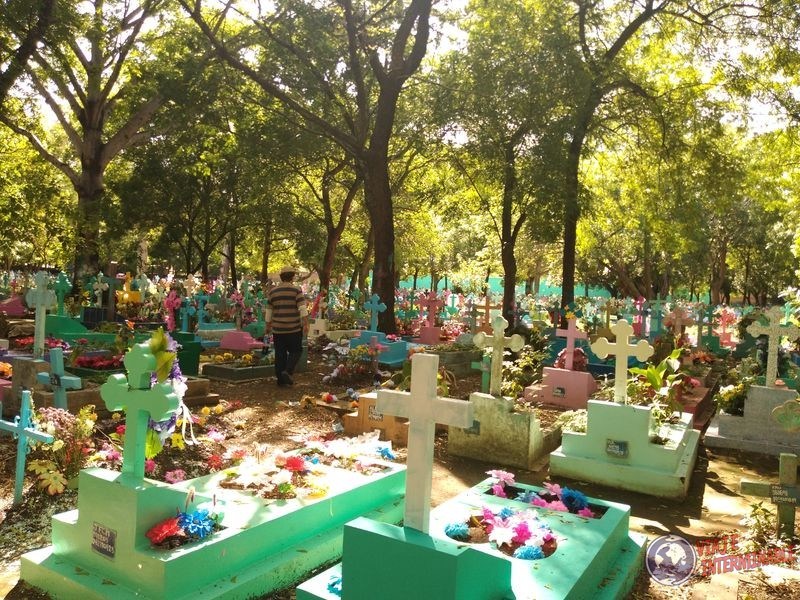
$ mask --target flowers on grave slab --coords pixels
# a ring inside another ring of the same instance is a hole
[[[575,371],[586,372],[588,365],[588,358],[584,350],[577,347],[573,349],[573,361],[572,370]],[[554,368],[565,369],[566,367],[566,361],[567,349],[563,348],[559,353],[554,363]]]
[[[218,351],[212,355],[212,359],[215,364],[223,365],[224,364],[239,368],[268,365],[274,363],[274,355],[270,353],[266,355],[258,355],[248,352],[243,353],[239,352],[223,351]]]
[[[219,482],[220,487],[232,489],[247,490],[266,499],[318,498],[327,494],[327,487],[320,478],[319,464],[306,460],[303,456],[281,453],[268,457],[259,449],[255,454],[244,458],[237,466],[227,468],[225,472],[226,478]]]
[[[176,516],[167,518],[150,528],[145,535],[150,541],[152,547],[162,549],[172,549],[193,542],[203,540],[214,532],[221,529],[221,522],[223,515],[221,504],[213,496],[212,501],[199,504],[194,510],[189,511],[189,504],[194,500],[194,491],[190,488],[183,513],[178,510]]]
[[[167,471],[164,475],[164,478],[166,482],[171,484],[180,482],[186,480],[186,474],[184,470],[180,469],[175,469],[171,471]]]
[[[365,475],[371,475],[385,471],[387,467],[377,459],[392,461],[397,458],[391,447],[391,442],[379,440],[379,432],[369,432],[356,437],[339,437],[332,439],[325,439],[317,436],[311,437],[296,437],[291,439],[304,443],[304,447],[298,451],[300,455],[304,456],[307,462],[345,469]]]
[[[472,543],[490,543],[500,551],[513,557],[524,560],[539,560],[550,556],[557,548],[558,542],[552,530],[540,517],[539,512],[533,509],[516,510],[506,507],[496,511],[484,506],[479,514],[464,514],[445,525],[444,532],[447,536],[458,541]]]
[[[13,369],[11,364],[4,362],[0,362],[0,378],[7,379],[11,379],[13,373]]]
[[[540,508],[562,512],[569,512],[581,516],[591,518],[595,516],[589,505],[587,497],[579,491],[548,482],[543,482],[543,489],[538,491],[528,490],[523,491],[515,487],[515,477],[513,473],[501,470],[491,470],[486,472],[493,480],[490,489],[492,495],[504,498],[511,498],[521,502],[529,503]]]
[[[72,366],[86,369],[97,370],[118,370],[123,368],[123,354],[111,355],[112,354],[95,355],[90,355],[82,354],[74,357],[72,361]]]
[[[12,342],[12,347],[16,350],[27,352],[32,351],[34,343],[34,337],[32,336],[15,338]],[[44,347],[46,351],[55,348],[61,348],[65,351],[70,350],[70,344],[64,340],[50,336],[44,338]]]

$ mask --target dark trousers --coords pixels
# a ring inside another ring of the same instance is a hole
[[[275,372],[278,379],[279,383],[283,383],[282,373],[286,372],[292,375],[302,353],[302,343],[303,335],[301,330],[297,332],[281,334],[277,333],[273,335],[273,339],[275,354]]]

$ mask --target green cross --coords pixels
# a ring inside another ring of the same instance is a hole
[[[57,305],[58,307],[57,312],[58,316],[65,316],[64,303],[65,296],[71,291],[72,286],[67,276],[64,272],[60,272],[54,285],[54,289],[57,299]]]
[[[128,375],[118,374],[110,375],[106,383],[101,386],[101,396],[108,410],[112,412],[122,410],[126,411],[126,430],[124,440],[123,464],[120,482],[131,487],[139,486],[144,479],[145,447],[149,420],[160,421],[168,418],[179,408],[180,400],[169,383],[158,383],[151,388],[150,383],[152,373],[156,370],[156,358],[150,351],[149,343],[135,344],[123,359]]]
[[[39,383],[50,386],[54,394],[53,405],[56,408],[67,410],[67,396],[66,391],[70,389],[81,389],[82,383],[80,377],[66,374],[64,368],[63,349],[60,347],[50,349],[50,373],[39,372],[36,376]]]
[[[794,535],[795,517],[798,493],[797,482],[797,473],[798,459],[797,455],[788,453],[780,453],[778,485],[760,482],[753,482],[744,480],[740,482],[740,492],[747,494],[762,497],[768,497],[777,507],[778,518],[777,523],[778,535],[782,538],[792,539]]]
[[[13,504],[18,505],[22,499],[24,473],[26,459],[31,441],[39,441],[52,444],[53,436],[35,429],[32,419],[31,411],[32,405],[31,392],[23,389],[20,411],[20,415],[12,422],[0,420],[0,431],[9,431],[17,440],[17,451],[14,496]],[[2,405],[0,401],[0,416],[2,413]]]
[[[491,359],[490,355],[485,353],[480,361],[472,362],[470,364],[470,368],[481,371],[481,392],[485,394],[489,392],[491,373]]]
[[[706,310],[701,310],[700,314],[701,316],[699,328],[701,331],[704,326],[707,327],[706,337],[713,337],[713,326],[715,314],[715,306],[710,305],[704,309]],[[702,338],[702,332],[701,335]]]

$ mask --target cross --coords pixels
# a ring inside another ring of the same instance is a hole
[[[578,339],[587,339],[588,337],[586,333],[578,329],[577,328],[576,323],[577,319],[573,318],[568,320],[568,329],[557,329],[555,334],[559,337],[565,337],[567,341],[565,357],[565,370],[573,370],[573,364],[575,345],[575,341]]]
[[[430,291],[428,295],[419,300],[418,305],[426,309],[426,321],[428,327],[435,327],[435,319],[439,309],[445,304],[442,300],[438,298],[436,293],[434,291]]]
[[[184,298],[181,302],[180,308],[181,326],[181,332],[189,332],[190,317],[196,314],[197,310],[188,298]]]
[[[68,277],[64,272],[60,272],[54,285],[54,290],[57,300],[57,312],[58,316],[65,316],[64,303],[65,296],[71,291],[72,287]]]
[[[146,293],[149,293],[151,283],[149,279],[145,273],[141,273],[137,276],[136,280],[142,303],[144,302]]]
[[[491,357],[487,354],[484,353],[480,361],[470,363],[470,368],[481,371],[481,392],[485,394],[489,392],[490,385],[491,363]]]
[[[775,381],[777,377],[778,367],[778,347],[783,336],[787,336],[792,342],[800,336],[800,330],[797,326],[789,324],[785,325],[781,324],[782,316],[782,309],[777,306],[773,306],[766,313],[769,325],[765,326],[758,322],[754,322],[747,328],[747,332],[751,335],[755,337],[762,335],[768,336],[768,344],[767,365],[765,383],[766,387],[775,387]]]
[[[195,296],[197,303],[197,320],[198,324],[205,322],[205,317],[207,313],[205,307],[209,299],[208,295],[202,294]]]
[[[102,297],[103,293],[109,288],[108,284],[105,279],[107,279],[101,271],[92,285],[96,299],[95,306],[101,309],[102,305]]]
[[[611,344],[605,337],[601,337],[591,344],[592,351],[600,358],[605,358],[611,354],[615,355],[615,382],[614,387],[615,401],[624,404],[627,398],[627,373],[629,356],[635,356],[639,361],[644,362],[653,354],[654,348],[645,340],[639,340],[637,344],[629,344],[628,340],[633,333],[633,327],[622,318],[611,328],[611,332],[615,334],[616,342]]]
[[[197,287],[198,283],[196,279],[193,274],[189,274],[184,282],[184,286],[186,290],[188,295],[192,295]]]
[[[680,306],[676,306],[672,312],[668,315],[672,323],[673,332],[675,336],[680,336],[683,332],[684,327],[690,325],[694,324],[694,320],[688,314],[684,308]]]
[[[72,389],[81,389],[81,378],[71,375],[66,374],[64,369],[63,352],[62,347],[50,348],[50,373],[39,372],[36,376],[39,383],[50,386],[53,392],[53,407],[68,410],[66,391]]]
[[[350,293],[349,297],[354,301],[356,306],[358,306],[361,296],[362,295],[360,289],[356,288],[354,288]],[[348,309],[349,307],[349,301],[348,303]]]
[[[467,311],[466,312],[467,316],[466,318],[466,322],[469,328],[469,332],[475,334],[477,327],[477,308],[472,297],[467,300],[466,307]]]
[[[797,473],[798,459],[797,455],[788,453],[781,453],[779,461],[779,477],[778,484],[772,484],[760,482],[753,482],[744,480],[740,481],[740,492],[747,494],[762,497],[769,497],[777,506],[777,529],[779,537],[792,539],[794,535],[795,515],[798,495],[797,480]]]
[[[377,294],[373,294],[370,299],[363,304],[363,308],[370,312],[370,331],[377,331],[378,315],[387,309],[386,305],[380,301],[380,298]]]
[[[493,336],[488,336],[482,332],[475,335],[472,342],[479,348],[492,347],[490,394],[497,396],[501,396],[502,372],[503,354],[506,347],[515,352],[521,350],[524,346],[524,340],[520,335],[515,334],[510,337],[504,337],[504,331],[508,327],[508,323],[506,319],[498,315],[492,321]]]
[[[650,315],[650,326],[649,333],[651,338],[661,332],[662,328],[663,314],[663,306],[665,305],[665,301],[660,298],[660,294],[656,294],[656,299],[649,303],[651,312]]]
[[[100,392],[107,409],[112,412],[122,410],[126,411],[126,430],[124,438],[123,464],[120,482],[131,487],[138,487],[144,479],[145,447],[149,420],[160,421],[168,419],[179,408],[180,400],[169,383],[156,383],[151,389],[151,375],[156,370],[157,360],[150,350],[149,342],[134,345],[126,354],[123,360],[128,374],[112,374],[101,387]]]
[[[34,277],[35,287],[28,290],[26,297],[26,301],[29,307],[35,308],[35,320],[33,354],[34,358],[40,358],[44,353],[45,324],[47,308],[53,306],[56,302],[56,297],[54,292],[48,288],[49,277],[46,271],[38,271]]]
[[[115,317],[116,288],[120,285],[120,280],[115,276],[103,276],[101,272],[100,280],[107,284],[107,289],[111,288],[108,295],[109,301],[107,312],[107,317],[109,321],[113,321]]]
[[[165,318],[167,329],[167,331],[173,331],[176,327],[175,316],[174,311],[180,307],[182,303],[182,299],[177,294],[175,290],[171,290],[165,299],[163,304],[166,312]]]
[[[438,355],[418,353],[411,357],[411,392],[405,392],[381,389],[377,393],[376,409],[381,413],[409,418],[405,511],[404,516],[404,526],[411,527],[424,533],[428,533],[432,477],[435,427],[437,423],[464,428],[472,427],[473,421],[473,406],[467,401],[437,397]]]
[[[713,328],[715,313],[715,307],[709,304],[705,309],[700,311],[701,319],[699,328],[700,337],[703,338],[702,330],[704,326],[707,327],[706,337],[713,337]]]
[[[20,415],[11,422],[0,419],[0,431],[9,431],[17,440],[17,451],[14,496],[13,504],[17,505],[22,501],[23,483],[26,459],[32,441],[40,441],[48,444],[53,442],[53,436],[45,433],[35,428],[31,415],[32,403],[31,392],[23,389],[20,410]],[[0,415],[2,415],[2,405],[0,401]]]

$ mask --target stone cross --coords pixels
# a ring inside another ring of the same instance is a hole
[[[629,344],[629,339],[633,332],[632,326],[623,319],[618,321],[611,329],[616,338],[616,342],[611,343],[604,337],[598,338],[591,346],[592,351],[600,358],[605,358],[610,355],[615,355],[615,383],[614,387],[615,401],[624,404],[627,399],[627,380],[628,360],[629,356],[633,356],[644,363],[653,353],[655,349],[645,340],[640,340],[635,344]]]
[[[373,294],[370,299],[363,304],[364,309],[370,313],[370,331],[377,331],[378,315],[387,309],[386,305],[380,301],[380,297],[376,294]]]
[[[188,298],[184,298],[181,303],[180,307],[181,327],[181,332],[190,332],[190,317],[196,314],[197,310]]]
[[[186,290],[188,295],[192,295],[198,286],[198,282],[197,281],[193,274],[189,274],[184,282],[184,286]]]
[[[707,327],[706,337],[713,337],[713,328],[715,313],[715,306],[709,305],[703,309],[700,310],[700,323],[698,327],[700,338],[704,337],[702,331],[703,327]]]
[[[466,304],[466,322],[469,328],[469,332],[474,334],[477,329],[477,314],[478,310],[472,297],[470,297]]]
[[[73,375],[66,374],[64,369],[63,352],[62,347],[50,348],[49,356],[50,358],[50,373],[40,372],[36,374],[37,381],[44,385],[49,385],[53,392],[53,407],[68,410],[67,401],[67,390],[74,390],[81,389],[82,384],[81,378]]]
[[[685,326],[693,325],[694,321],[684,308],[677,305],[669,315],[672,321],[672,327],[675,336],[680,336],[683,332]]]
[[[663,307],[666,302],[660,298],[660,294],[656,294],[656,299],[649,303],[650,311],[650,322],[649,335],[651,339],[662,331],[663,311]]]
[[[175,290],[171,290],[168,295],[164,300],[165,316],[167,331],[172,331],[176,328],[175,315],[174,311],[181,307],[182,299],[176,294]]]
[[[437,379],[439,356],[430,354],[418,353],[412,356],[411,385],[410,392],[391,391],[382,389],[377,392],[376,409],[381,413],[409,418],[407,469],[404,526],[413,528],[424,533],[428,533],[432,477],[435,427],[437,423],[469,429],[473,423],[473,407],[468,401],[437,397]]]
[[[31,392],[23,389],[20,410],[20,415],[11,422],[0,419],[0,431],[9,431],[17,440],[17,450],[14,495],[13,504],[17,505],[22,501],[23,483],[26,459],[32,441],[38,441],[46,443],[53,443],[53,436],[36,429],[32,420],[32,405]],[[0,415],[2,415],[2,403],[0,403]]]
[[[114,321],[115,317],[116,289],[120,284],[120,280],[115,276],[117,275],[103,277],[101,272],[101,281],[105,282],[110,290],[108,296],[109,300],[107,310],[107,317],[108,321]]]
[[[573,370],[573,363],[575,347],[575,341],[578,339],[587,339],[588,335],[577,328],[576,323],[577,319],[573,318],[568,320],[568,329],[557,329],[555,334],[559,337],[565,337],[567,341],[565,357],[565,370]]]
[[[491,371],[491,360],[490,355],[484,354],[480,361],[470,363],[470,368],[481,371],[481,392],[485,394],[489,392]]]
[[[106,280],[107,279],[101,271],[98,275],[95,281],[92,285],[93,291],[96,298],[95,306],[101,309],[102,305],[102,297],[104,292],[110,288]]]
[[[151,389],[151,375],[156,369],[156,358],[150,351],[149,343],[141,343],[133,346],[123,359],[128,374],[111,374],[100,389],[101,396],[108,410],[112,412],[123,410],[126,412],[126,429],[125,433],[122,472],[119,482],[132,487],[140,486],[144,478],[146,436],[149,420],[160,421],[168,419],[179,408],[180,400],[169,383],[157,383]]]
[[[777,506],[777,532],[780,537],[790,539],[794,537],[795,516],[798,495],[797,478],[798,457],[794,454],[786,453],[780,453],[778,485],[760,482],[753,482],[744,480],[740,482],[740,492],[747,494],[762,497],[769,497]]]
[[[58,316],[65,316],[64,302],[65,296],[71,291],[72,286],[67,276],[64,272],[60,272],[54,285],[54,290],[57,300],[57,312]]]
[[[426,321],[428,327],[435,327],[435,319],[440,309],[445,303],[440,299],[434,291],[430,291],[428,294],[418,301],[419,306],[426,309]]]
[[[488,336],[482,332],[475,335],[472,342],[479,348],[492,347],[490,390],[490,394],[497,396],[501,396],[502,372],[503,354],[506,347],[510,349],[514,352],[521,350],[524,346],[524,340],[520,335],[515,334],[510,337],[505,337],[504,332],[508,325],[507,320],[501,316],[497,315],[492,321],[492,326],[493,336]]]
[[[56,304],[56,297],[54,292],[48,288],[49,277],[46,271],[38,271],[34,277],[35,287],[28,290],[26,297],[26,301],[28,306],[35,309],[34,343],[33,348],[33,354],[34,358],[41,358],[44,353],[45,325],[47,308]]]
[[[777,379],[778,365],[778,353],[780,341],[783,336],[787,336],[792,342],[800,336],[800,329],[794,325],[786,324],[788,325],[781,324],[782,318],[782,309],[777,306],[773,306],[765,313],[769,323],[766,327],[757,322],[752,323],[747,329],[748,333],[755,337],[762,335],[768,336],[768,342],[767,365],[765,383],[766,387],[775,387],[775,380]]]

